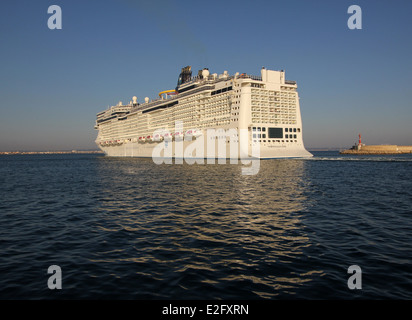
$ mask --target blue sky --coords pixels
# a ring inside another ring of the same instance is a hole
[[[1,0],[0,5],[0,151],[25,150],[83,150],[96,148],[94,142],[97,132],[93,129],[96,113],[119,101],[128,102],[135,94],[141,102],[145,96],[155,99],[159,91],[174,88],[181,68],[191,64],[194,71],[207,66],[212,73],[220,73],[226,70],[231,74],[238,72],[259,75],[261,66],[276,70],[285,69],[287,79],[297,80],[302,113],[305,145],[309,148],[352,146],[360,132],[366,144],[385,144],[412,145],[412,20],[412,1],[385,0],[363,1],[355,0],[317,1],[303,0],[281,1],[143,1],[123,0],[113,1]],[[362,30],[348,30],[348,6],[356,4],[362,8]],[[53,4],[62,7],[62,30],[49,30],[47,8]]]

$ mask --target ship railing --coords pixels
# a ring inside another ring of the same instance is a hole
[[[186,86],[193,83],[200,82],[207,82],[207,83],[211,82],[215,83],[216,82],[222,81],[229,80],[234,78],[234,76],[225,75],[225,76],[220,75],[220,76],[215,77],[212,75],[210,75],[206,77],[200,76],[196,76],[192,77],[182,85]]]
[[[130,111],[131,106],[129,105],[124,105],[122,106],[112,106],[111,109],[112,113],[117,112],[125,112]]]
[[[262,77],[260,76],[250,75],[246,74],[242,74],[238,76],[237,75],[237,79],[250,79],[260,81],[262,81]]]
[[[212,75],[210,75],[206,77],[200,76],[196,76],[192,77],[187,81],[184,83],[184,87],[185,86],[198,82],[215,83],[217,82],[230,80],[235,78],[240,79],[250,79],[258,81],[262,81],[262,77],[260,76],[251,75],[245,74],[241,74],[236,76],[224,75],[219,75],[216,77]]]
[[[176,95],[174,96],[169,96],[169,97],[165,99],[163,98],[159,98],[152,100],[149,102],[145,103],[135,106],[134,105],[131,111],[133,111],[131,112],[138,110],[145,110],[152,107],[159,105],[163,104],[162,103],[171,101],[179,97]]]

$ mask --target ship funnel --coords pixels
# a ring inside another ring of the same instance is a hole
[[[183,68],[182,67],[178,80],[177,86],[181,85],[189,81],[191,81],[190,80],[192,76],[191,66],[187,66]]]

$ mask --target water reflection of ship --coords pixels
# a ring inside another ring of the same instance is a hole
[[[237,176],[234,185],[238,201],[236,205],[239,210],[241,217],[251,218],[257,222],[265,222],[266,225],[272,225],[279,231],[286,232],[291,229],[298,228],[300,223],[299,214],[305,207],[305,202],[306,198],[303,181],[304,171],[304,161],[295,160],[288,161],[276,161],[272,163],[265,161],[261,161],[261,166],[259,174],[255,176]]]
[[[307,196],[305,180],[305,161],[298,160],[262,161],[259,174],[252,176],[241,175],[242,165],[156,165],[148,159],[118,158],[101,158],[103,177],[101,185],[105,187],[105,195],[111,199],[101,202],[101,227],[106,228],[109,237],[119,237],[120,233],[132,242],[135,250],[129,251],[127,257],[122,257],[121,261],[130,261],[144,265],[163,264],[168,266],[168,271],[181,277],[188,272],[193,277],[198,277],[202,283],[236,283],[248,280],[267,287],[258,294],[262,297],[274,297],[277,289],[287,288],[292,291],[315,277],[320,272],[307,265],[309,269],[297,274],[292,266],[297,261],[304,260],[311,243],[306,231],[303,218]],[[121,176],[128,175],[127,179],[116,179],[108,181],[116,171]],[[117,258],[110,259],[105,255],[105,261],[118,262]],[[136,272],[149,272],[145,269]]]

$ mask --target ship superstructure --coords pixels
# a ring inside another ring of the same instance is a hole
[[[95,143],[109,156],[140,157],[152,157],[155,147],[162,144],[171,150],[167,152],[168,156],[177,157],[181,156],[175,145],[181,142],[184,149],[195,140],[201,139],[204,144],[204,152],[190,153],[189,156],[206,158],[211,148],[217,151],[213,154],[218,154],[218,141],[226,145],[225,158],[240,157],[243,153],[250,157],[265,158],[306,157],[313,156],[304,149],[301,115],[296,81],[285,80],[285,72],[262,68],[260,77],[243,73],[230,76],[225,70],[222,74],[211,74],[207,68],[198,71],[197,76],[192,76],[191,66],[182,68],[176,89],[161,91],[158,99],[150,100],[147,96],[143,103],[138,103],[137,97],[133,97],[129,104],[124,105],[120,102],[104,111],[98,113],[95,128],[99,132]],[[241,150],[233,151],[230,146],[231,143],[238,143]],[[252,147],[259,144],[259,155],[253,154]],[[216,147],[210,147],[213,142]]]

